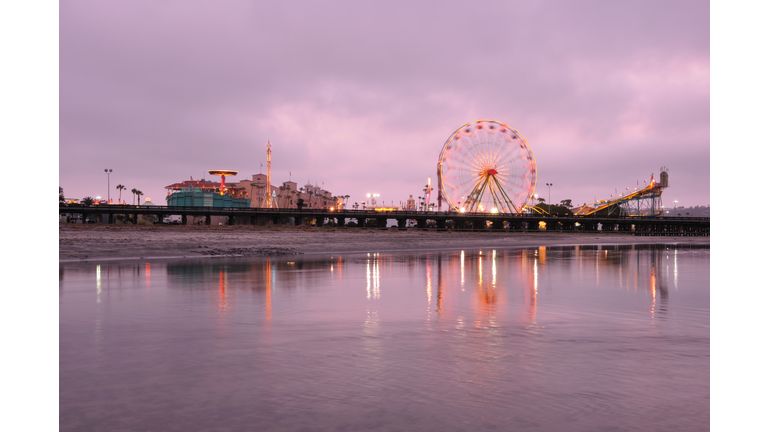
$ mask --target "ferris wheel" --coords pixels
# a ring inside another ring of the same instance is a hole
[[[437,169],[438,183],[438,201],[445,200],[450,207],[460,212],[521,213],[532,199],[536,184],[536,165],[533,153],[525,138],[515,129],[504,123],[493,120],[479,120],[464,125],[453,133],[445,143],[439,157]]]

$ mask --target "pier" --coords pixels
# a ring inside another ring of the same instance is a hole
[[[397,229],[484,231],[529,232],[558,232],[625,233],[631,235],[656,236],[710,236],[710,217],[674,217],[568,216],[551,216],[535,214],[469,213],[413,211],[402,211],[307,209],[241,208],[185,207],[121,205],[104,205],[60,204],[60,214],[81,215],[83,219],[95,216],[99,220],[109,223],[115,223],[115,215],[124,215],[129,223],[137,224],[139,215],[156,216],[160,222],[166,216],[181,215],[181,225],[187,225],[190,217],[201,217],[206,225],[211,225],[211,216],[227,216],[227,225],[254,225],[263,223],[304,225],[313,221],[316,228],[328,225],[347,227],[347,222],[354,222],[356,226],[347,229],[388,229],[389,221],[395,221]]]

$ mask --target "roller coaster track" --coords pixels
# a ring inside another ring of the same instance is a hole
[[[651,182],[652,184],[642,189],[614,199],[600,200],[594,204],[585,206],[577,210],[574,215],[586,216],[591,215],[605,209],[615,206],[619,207],[623,204],[627,204],[633,201],[644,199],[652,199],[660,197],[664,188],[658,183]],[[654,216],[661,214],[661,209],[657,209],[653,208],[652,211]],[[630,214],[626,216],[642,216],[639,214]],[[645,217],[650,215],[641,215]]]

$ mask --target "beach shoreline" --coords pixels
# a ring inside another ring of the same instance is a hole
[[[271,226],[147,226],[59,224],[59,262],[102,260],[114,260],[219,257],[226,256],[276,256],[298,254],[312,255],[325,253],[350,254],[373,252],[389,253],[490,248],[520,248],[550,246],[642,244],[676,244],[709,245],[710,237],[650,236],[612,233],[506,232],[438,231],[352,228]]]

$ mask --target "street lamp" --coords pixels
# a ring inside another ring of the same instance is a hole
[[[109,176],[112,171],[112,169],[104,169],[105,173],[107,173],[108,177],[108,198],[107,200],[109,205],[110,201],[110,189]]]
[[[676,215],[676,204],[679,202],[676,200],[674,200],[675,205],[674,208],[673,212],[673,216]]]
[[[371,205],[375,210],[376,202],[376,198],[380,196],[380,194],[375,194],[377,193],[371,194],[370,193],[366,195],[370,200]]]
[[[549,196],[548,200],[549,204],[549,212],[551,217],[551,188],[553,185],[553,183],[546,183],[546,185],[549,189]]]

